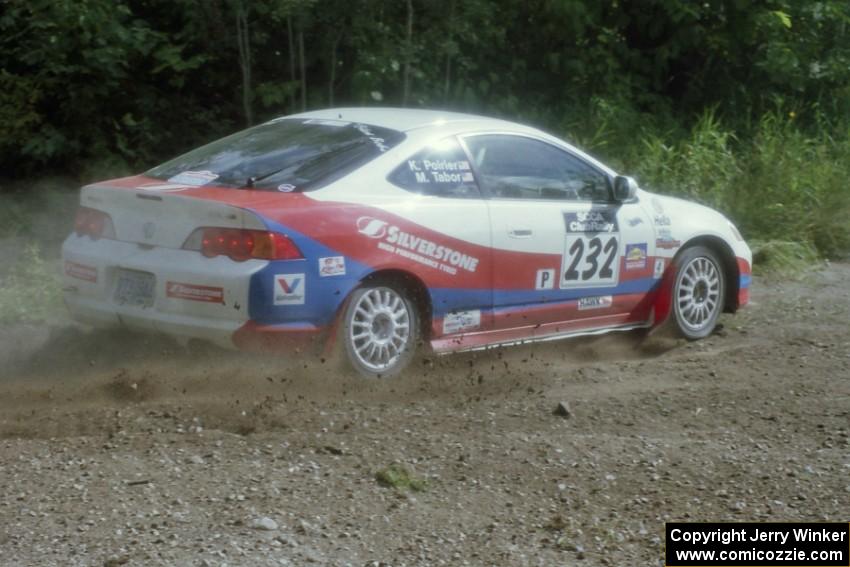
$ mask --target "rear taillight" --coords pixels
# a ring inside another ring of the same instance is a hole
[[[94,239],[105,238],[114,239],[115,235],[114,226],[111,217],[105,212],[82,206],[78,208],[76,216],[74,231],[79,236],[87,235]]]
[[[301,252],[288,236],[274,232],[257,230],[209,227],[203,227],[195,230],[184,243],[183,248],[200,251],[204,256],[211,257],[222,255],[227,256],[236,261],[243,261],[248,259],[287,260],[304,258]]]

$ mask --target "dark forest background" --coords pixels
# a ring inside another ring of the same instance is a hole
[[[626,173],[631,173],[648,189],[683,195],[718,207],[737,221],[750,240],[791,240],[825,256],[841,255],[850,247],[850,138],[850,2],[843,0],[107,0],[0,0],[0,175],[2,187],[19,189],[31,179],[58,176],[80,182],[143,170],[171,156],[251,124],[296,111],[343,105],[373,105],[441,108],[499,116],[530,123],[569,140]]]

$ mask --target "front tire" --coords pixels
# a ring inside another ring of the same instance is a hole
[[[389,377],[401,373],[414,357],[419,337],[419,322],[416,308],[405,292],[390,285],[381,284],[360,288],[354,291],[347,304],[340,327],[340,337],[348,362],[361,375],[372,378]]]
[[[722,265],[715,253],[703,246],[694,246],[683,251],[675,261],[676,271],[672,297],[674,322],[678,333],[690,340],[700,339],[712,334],[725,300],[725,276]]]

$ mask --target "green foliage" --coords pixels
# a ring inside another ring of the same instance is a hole
[[[55,267],[43,259],[42,252],[38,245],[28,244],[17,260],[6,273],[0,276],[0,323],[20,322],[41,323],[50,320],[55,314],[64,312],[58,275],[55,272]]]
[[[820,264],[817,251],[811,244],[780,240],[763,241],[755,240],[750,242],[753,252],[754,271],[760,275],[770,275],[782,277],[797,277],[811,272],[812,268]]]
[[[28,232],[31,218],[26,206],[18,199],[7,198],[2,200],[2,207],[0,207],[0,238],[7,237],[13,237]]]
[[[37,166],[64,164],[76,158],[90,159],[114,154],[130,160],[145,159],[153,147],[150,132],[163,124],[155,124],[155,110],[164,107],[158,100],[163,86],[179,86],[183,75],[201,65],[205,59],[203,55],[183,56],[183,46],[137,17],[125,2],[94,0],[31,0],[27,2],[7,2],[0,20],[0,127],[0,166],[15,167],[15,172],[27,174]],[[143,81],[137,80],[141,76],[151,77]]]
[[[731,148],[735,138],[734,134],[722,128],[713,111],[707,111],[698,120],[688,136],[675,145],[667,143],[664,137],[654,133],[647,134],[642,140],[643,148],[638,163],[634,163],[636,175],[650,187],[667,192],[671,192],[721,209],[730,210],[729,192],[739,173],[739,166]]]
[[[734,205],[747,222],[745,226],[749,233],[767,239],[791,239],[814,244],[821,253],[831,257],[850,247],[850,224],[847,220],[850,209],[850,194],[845,187],[850,174],[850,146],[847,142],[837,143],[831,138],[824,136],[814,137],[801,132],[790,120],[776,114],[768,114],[762,120],[744,157],[745,168]]]
[[[376,481],[382,486],[395,488],[400,490],[403,489],[409,489],[418,492],[423,491],[427,489],[427,481],[413,475],[402,465],[394,463],[376,472],[375,477]]]
[[[791,240],[811,246],[826,257],[838,256],[850,249],[850,191],[846,191],[846,182],[850,177],[850,140],[834,138],[824,134],[809,134],[799,127],[793,113],[769,112],[749,131],[737,135],[720,121],[712,109],[699,117],[689,132],[660,131],[652,127],[634,128],[637,133],[626,137],[627,143],[616,133],[622,126],[612,126],[612,131],[603,131],[593,138],[595,146],[626,157],[622,170],[634,174],[645,188],[691,199],[721,210],[735,222],[746,237],[767,240]],[[626,116],[620,121],[628,126],[632,122],[625,111],[619,110],[617,116]],[[603,141],[614,141],[616,147],[610,148]]]
[[[846,219],[849,193],[843,187],[850,161],[850,4],[845,0],[618,0],[612,3],[595,0],[418,0],[390,2],[375,0],[6,0],[0,13],[0,172],[13,179],[58,172],[87,180],[138,171],[250,122],[307,108],[369,104],[441,107],[509,117],[562,133],[624,172],[632,172],[651,188],[686,196],[722,209],[740,223],[746,235],[813,243],[821,254],[836,255],[850,246]]]

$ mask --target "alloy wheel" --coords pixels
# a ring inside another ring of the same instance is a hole
[[[379,373],[392,369],[411,346],[411,316],[409,304],[399,293],[389,287],[377,287],[368,290],[356,300],[348,329],[348,337],[352,353],[363,366],[371,372]]]
[[[717,312],[720,307],[721,277],[717,266],[710,258],[699,256],[687,263],[680,271],[676,287],[676,306],[682,324],[692,331],[697,332],[704,330],[707,326],[713,324]]]

